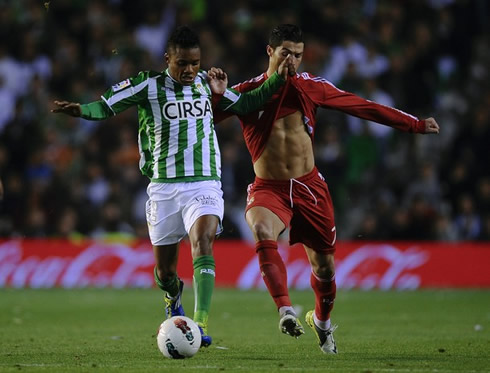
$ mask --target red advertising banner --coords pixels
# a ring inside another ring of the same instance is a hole
[[[336,257],[336,279],[338,288],[391,289],[441,288],[447,287],[458,288],[490,288],[490,243],[390,242],[384,243],[338,242]],[[151,245],[147,240],[136,241],[132,244],[89,241],[77,243],[64,240],[9,240],[0,242],[0,287],[27,287],[34,288],[63,287],[67,288],[92,286],[99,287],[153,287],[153,271],[154,261]],[[253,244],[241,241],[217,240],[214,246],[216,265],[216,285],[243,289],[264,288]],[[280,252],[287,266],[289,288],[306,289],[310,287],[310,267],[303,249],[299,244],[290,248],[286,246],[280,247]],[[182,242],[178,270],[181,277],[190,284],[193,271],[189,243]]]

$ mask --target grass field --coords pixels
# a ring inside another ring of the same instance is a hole
[[[162,321],[163,303],[159,289],[12,290],[4,289],[0,291],[0,372],[202,372],[226,371],[253,372],[404,372],[490,372],[490,291],[448,291],[385,292],[339,291],[332,320],[340,325],[335,335],[339,352],[337,356],[323,355],[317,345],[314,335],[306,325],[306,334],[297,340],[279,333],[277,324],[278,318],[268,294],[260,291],[216,290],[210,323],[210,331],[215,343],[191,359],[181,360],[170,360],[163,357],[157,348],[155,336],[158,325]],[[294,292],[290,293],[294,302],[303,308],[303,314],[314,306],[312,292]],[[192,291],[188,288],[183,301],[188,313],[192,315],[193,304]]]

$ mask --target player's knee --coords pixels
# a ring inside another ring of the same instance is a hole
[[[191,240],[192,252],[192,254],[194,258],[198,256],[207,255],[212,255],[212,246],[214,239],[214,235],[208,234],[203,234]]]
[[[317,277],[322,279],[325,280],[331,280],[335,275],[335,269],[330,263],[326,263],[320,265],[320,264],[313,266],[312,270]]]
[[[273,233],[273,229],[269,226],[268,225],[261,222],[256,222],[258,223],[254,223],[251,227],[254,234],[257,240],[261,241],[264,240],[275,240],[276,238]]]

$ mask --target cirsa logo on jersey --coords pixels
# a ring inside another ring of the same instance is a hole
[[[190,101],[170,101],[165,104],[162,109],[163,116],[168,120],[177,120],[196,119],[200,119],[212,116],[212,112],[211,105],[209,99],[197,99]]]

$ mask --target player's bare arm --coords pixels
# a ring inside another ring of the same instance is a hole
[[[54,101],[54,104],[58,107],[56,108],[51,110],[52,113],[62,113],[75,117],[80,117],[81,115],[81,108],[79,103],[70,102],[66,101]]]

